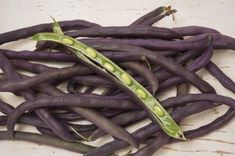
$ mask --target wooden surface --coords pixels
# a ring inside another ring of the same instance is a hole
[[[193,25],[198,25],[212,27],[227,35],[235,37],[235,22],[234,18],[235,0],[217,0],[211,1],[203,0],[199,1],[187,0],[137,0],[122,1],[114,0],[99,0],[95,1],[83,0],[69,0],[65,1],[59,0],[55,1],[43,0],[0,0],[0,33],[28,26],[51,21],[50,16],[52,16],[58,20],[79,19],[84,19],[95,22],[105,26],[112,25],[127,25],[142,15],[161,5],[171,5],[178,10],[175,21],[170,17],[164,19],[156,25],[158,26],[171,27]],[[164,146],[164,147],[154,155],[160,156],[183,156],[187,155],[194,156],[231,156],[235,155],[235,118],[223,128],[217,130],[210,134],[200,138],[187,142]],[[51,147],[23,142],[5,141],[0,141],[0,156],[40,156],[44,155],[49,156],[78,156],[79,154]],[[223,114],[227,110],[227,106],[222,106],[193,116],[183,121],[182,123],[184,130],[193,129],[209,122]],[[223,71],[235,80],[235,62],[235,55],[234,51],[228,50],[215,51],[213,59]],[[235,98],[234,94],[222,87],[217,80],[204,71],[198,72],[206,80],[213,85],[218,93]],[[36,43],[29,40],[23,42],[21,41],[1,46],[1,48],[18,49],[33,49]],[[1,99],[12,104],[19,104],[23,99],[14,96],[11,94],[5,93],[0,95]],[[158,96],[161,98],[174,95],[176,91],[172,90]],[[17,127],[18,130],[34,130],[31,128],[21,127]],[[93,145],[100,145],[104,143],[104,140],[99,140]],[[132,131],[137,127],[132,127],[128,129]],[[147,123],[142,122],[138,127]],[[190,91],[195,92],[193,88]]]

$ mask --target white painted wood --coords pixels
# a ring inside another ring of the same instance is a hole
[[[50,16],[52,16],[58,20],[79,19],[84,19],[95,22],[105,26],[112,25],[127,25],[145,13],[152,10],[157,7],[163,5],[171,5],[178,10],[175,21],[172,21],[170,17],[164,19],[158,23],[159,26],[170,27],[193,25],[198,25],[211,27],[216,29],[225,34],[235,37],[235,22],[234,18],[235,0],[216,0],[212,1],[204,0],[199,1],[187,0],[167,0],[163,1],[157,0],[137,0],[121,1],[115,0],[111,1],[107,0],[99,0],[95,1],[83,0],[55,0],[51,1],[47,0],[0,0],[0,33],[45,22],[51,21]],[[235,155],[235,121],[234,119],[224,127],[206,136],[188,142],[165,146],[154,155],[163,156],[183,156],[187,155],[194,156],[230,156]],[[47,146],[15,141],[0,141],[0,155],[3,156],[40,156],[44,155],[49,156],[78,156],[78,154]],[[192,129],[207,123],[222,114],[228,108],[222,105],[222,107],[207,111],[189,118],[181,122],[185,129]],[[216,51],[213,59],[226,74],[235,79],[235,62],[235,51],[227,50],[222,51]],[[222,87],[213,77],[209,76],[205,71],[198,73],[213,85],[218,93],[235,98],[233,94]],[[19,42],[7,44],[0,47],[19,50],[20,49],[32,49],[35,43],[31,41]],[[4,93],[0,95],[0,98],[8,102],[16,104],[24,100],[16,97],[11,94]],[[159,95],[163,98],[170,95],[174,95],[174,90],[170,94],[166,93]],[[93,145],[100,145],[104,143],[104,140],[99,140]],[[18,127],[22,130],[26,130],[25,127]],[[34,130],[28,127],[27,130]],[[133,131],[133,127],[129,129]]]

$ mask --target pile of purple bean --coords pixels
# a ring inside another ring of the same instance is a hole
[[[171,138],[163,133],[159,125],[151,123],[131,133],[126,130],[127,127],[134,125],[147,118],[146,112],[136,105],[120,86],[113,83],[90,67],[82,63],[64,46],[49,42],[38,42],[34,50],[12,51],[14,50],[0,49],[0,67],[2,71],[0,75],[0,92],[10,92],[26,100],[15,108],[10,104],[0,100],[0,112],[5,115],[0,115],[0,126],[6,126],[7,131],[0,131],[0,140],[20,140],[49,145],[84,154],[88,156],[116,155],[115,152],[129,146],[129,142],[134,142],[145,145],[134,153],[129,153],[128,155],[148,156],[153,154],[164,145],[180,141]],[[177,93],[175,97],[171,97],[160,102],[169,112],[176,122],[180,123],[180,121],[189,116],[220,105],[224,104],[230,107],[226,113],[212,122],[197,129],[184,132],[186,139],[193,139],[209,133],[228,123],[235,116],[235,99],[216,94],[215,89],[195,72],[205,69],[230,91],[235,92],[235,83],[211,61],[214,49],[235,49],[235,39],[224,35],[211,28],[196,26],[179,27],[170,29],[157,27],[151,25],[175,12],[175,10],[160,10],[167,7],[160,7],[143,16],[128,26],[119,26],[105,27],[83,20],[63,21],[59,22],[65,34],[76,38],[94,48],[112,60],[128,72],[157,98],[160,92],[168,88],[177,87]],[[37,32],[52,32],[51,23],[32,26],[0,34],[0,45],[10,42],[30,37]],[[108,134],[115,136],[112,141],[97,148],[86,143],[99,139]],[[24,124],[34,126],[39,133],[25,132],[14,130],[14,117],[18,124]],[[71,63],[67,67],[59,68],[46,66],[44,62]],[[201,92],[197,94],[189,94],[188,89],[191,84]],[[93,92],[98,88],[104,88],[100,95]],[[35,74],[33,76],[24,75],[24,71]],[[79,121],[90,121],[84,124]],[[9,135],[14,131],[14,136]]]

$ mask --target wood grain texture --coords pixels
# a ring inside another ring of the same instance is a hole
[[[204,0],[199,1],[185,0],[131,0],[127,1],[109,0],[99,0],[95,1],[85,0],[34,0],[23,0],[19,1],[15,0],[0,0],[0,27],[1,25],[0,33],[28,26],[51,21],[50,16],[53,16],[56,20],[83,19],[93,21],[105,26],[116,25],[127,25],[143,14],[148,12],[161,5],[169,5],[178,10],[175,21],[170,17],[163,19],[157,26],[172,27],[194,25],[206,26],[214,28],[227,35],[235,37],[235,23],[234,16],[235,0],[216,0],[212,1]],[[235,118],[231,122],[224,127],[206,136],[187,142],[164,146],[164,147],[154,155],[158,156],[183,156],[187,155],[194,156],[231,156],[235,155]],[[40,156],[44,155],[51,156],[78,156],[78,154],[55,148],[23,142],[1,141],[0,146],[1,156],[12,156],[17,155]],[[196,128],[211,121],[222,114],[228,109],[225,105],[221,107],[206,111],[188,118],[181,123],[185,130]],[[214,53],[213,60],[225,73],[235,80],[235,62],[235,52],[230,50],[219,50]],[[212,77],[204,70],[198,73],[206,80],[214,86],[219,94],[226,95],[235,98],[234,94],[228,91],[220,85],[216,79]],[[29,40],[23,42],[21,41],[3,45],[1,48],[16,49],[32,49],[36,43]],[[23,99],[14,96],[8,93],[0,94],[0,98],[10,103],[20,103]],[[175,90],[161,94],[159,98],[161,99],[175,94]],[[109,138],[96,141],[93,145],[101,145]],[[17,127],[18,130],[28,130],[32,131],[35,129],[22,127]],[[190,92],[196,92],[195,88],[191,88]],[[131,131],[137,127],[130,127]],[[143,125],[143,122],[137,126]]]

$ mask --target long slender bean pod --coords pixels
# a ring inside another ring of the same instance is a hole
[[[68,36],[75,37],[73,38],[82,37],[129,37],[134,38],[132,37],[143,38],[150,38],[169,39],[182,39],[181,35],[178,34],[170,29],[157,27],[143,26],[139,25],[137,26],[133,26],[131,27],[127,26],[123,26],[99,27],[93,27],[85,29],[78,30],[71,32],[64,33]]]
[[[73,49],[74,49],[74,53],[80,58],[91,65],[92,66],[96,68],[100,68],[95,65],[89,60],[91,60],[97,63],[103,68],[107,71],[104,72],[109,72],[114,76],[122,83],[125,88],[129,90],[129,94],[130,93],[136,97],[134,99],[152,116],[151,118],[160,124],[164,131],[169,135],[173,137],[178,138],[184,139],[183,134],[183,133],[180,128],[169,115],[155,98],[143,87],[127,73],[115,64],[110,60],[95,50],[80,42],[74,39],[67,36],[60,35],[56,34],[48,33],[41,34],[43,33],[39,34],[36,34],[34,37],[35,40],[42,40],[53,41],[58,42],[67,46]]]
[[[201,55],[201,56],[196,59],[190,64],[186,66],[187,69],[191,71],[196,71],[206,66],[209,62],[211,57],[212,57],[213,51],[213,47],[211,46],[207,48],[206,52]],[[159,86],[161,89],[166,88],[170,86],[184,82],[184,80],[178,77],[175,76],[170,78],[169,79],[162,82]],[[211,91],[214,92],[216,91]]]
[[[172,117],[177,121],[179,121],[188,116],[198,113],[202,111],[213,107],[214,105],[207,102],[201,102],[197,103],[194,103],[181,109],[177,110],[172,113]],[[92,156],[101,155],[105,156],[115,152],[121,149],[125,148],[129,146],[126,142],[119,140],[116,140],[112,141],[92,150],[85,154],[85,156]],[[159,126],[152,123],[149,124],[139,129],[132,133],[133,135],[141,141],[144,141],[154,133],[155,133],[159,130],[160,130]]]
[[[116,137],[125,141],[136,147],[138,147],[138,143],[136,139],[128,132],[124,129],[111,122],[106,118],[102,115],[96,111],[90,109],[79,107],[70,107],[70,109],[77,113],[88,120],[89,121],[93,123],[100,128],[105,131]],[[48,91],[46,92],[50,94],[48,95],[57,95],[55,96],[64,95],[62,94],[64,93],[59,90],[48,85],[46,89],[43,89]],[[83,103],[87,104],[86,102]],[[64,101],[63,99],[62,102]],[[87,99],[86,97],[85,99]]]
[[[229,106],[234,109],[235,107],[235,100],[229,97],[224,96],[215,94],[188,94],[186,95],[180,95],[176,97],[169,98],[166,100],[162,101],[162,105],[165,107],[171,107],[173,103],[174,107],[175,106],[187,103],[202,101],[209,101],[215,103],[220,103],[225,104]]]
[[[47,125],[49,127],[59,136],[64,139],[68,141],[72,141],[74,140],[72,136],[71,136],[63,125],[51,114],[45,109],[39,109],[35,111],[37,112],[36,113]],[[14,68],[10,61],[5,57],[3,53],[0,53],[0,60],[1,58],[0,65],[1,69],[3,70],[6,75],[7,78],[13,80],[21,80],[21,78],[14,69]],[[32,100],[34,99],[34,95],[32,91],[30,90],[22,90],[18,92],[20,93],[19,94],[28,100]]]
[[[120,125],[124,125],[129,123],[131,122],[138,121],[147,117],[145,112],[143,111],[133,111],[129,112],[126,112],[116,116],[112,118],[111,117],[111,121],[115,123],[116,124]],[[89,137],[89,140],[95,140],[101,137],[106,134],[103,130],[99,129],[95,130]]]
[[[45,24],[41,24],[33,26],[20,29],[4,33],[0,34],[0,45],[8,42],[15,41],[17,40],[26,38],[31,36],[35,34],[35,33],[44,32],[48,32],[52,31],[52,23],[49,23]],[[87,21],[83,20],[74,20],[70,21],[63,21],[59,22],[63,30],[66,30],[86,28],[95,26],[99,26],[97,24],[91,23]]]
[[[188,26],[184,27],[175,27],[171,29],[182,35],[183,36],[194,36],[203,34],[214,33],[220,33],[216,30],[211,28],[199,26]]]
[[[75,66],[73,67],[67,67],[59,69],[52,71],[46,71],[42,73],[35,76],[29,78],[25,78],[20,81],[21,80],[11,80],[3,82],[4,81],[0,82],[1,85],[0,88],[1,91],[13,91],[25,89],[29,88],[41,83],[49,82],[58,78],[60,79],[64,79],[77,75],[86,75],[92,73],[92,71],[85,67],[79,66]]]
[[[130,156],[146,156],[146,155],[150,156],[152,155],[159,149],[164,145],[168,143],[170,139],[169,136],[167,136],[164,134],[160,132],[155,138],[155,139],[152,144],[146,146],[137,151],[137,152],[130,154]]]
[[[139,18],[129,25],[131,26],[135,25],[139,25],[145,21],[153,17],[157,16],[161,14],[169,8],[171,6],[165,7],[167,6],[163,6],[159,7],[144,15]]]
[[[181,51],[188,50],[194,48],[203,48],[207,47],[210,42],[211,38],[210,36],[204,35],[198,35],[200,36],[195,36],[184,40],[176,41],[168,41],[157,39],[120,39],[110,38],[90,39],[81,39],[81,41],[89,45],[98,50],[109,50],[124,51],[132,51],[135,49],[131,48],[126,48],[125,44],[126,45],[133,45],[155,50],[164,50]]]
[[[39,144],[48,145],[54,147],[56,147],[71,151],[81,153],[86,153],[95,147],[78,142],[74,143],[67,142],[60,139],[56,137],[46,135],[42,135],[34,133],[26,132],[15,132],[15,135],[14,140],[18,140],[30,142]],[[0,140],[13,140],[13,139],[10,134],[6,131],[1,131],[0,134]]]
[[[223,72],[220,68],[211,61],[207,64],[206,68],[210,74],[214,76],[224,87],[228,89],[234,93],[235,93],[235,84],[232,79],[231,79],[225,74]]]
[[[219,117],[210,123],[193,130],[186,131],[185,133],[188,139],[193,139],[199,137],[200,137],[209,133],[210,133],[215,130],[219,128],[220,128],[226,124],[232,119],[235,117],[235,113],[234,109],[232,109],[230,108],[225,114]],[[170,143],[179,142],[176,140],[171,140]]]
[[[173,21],[174,19],[174,14],[178,11],[174,9],[172,9],[168,7],[168,9],[164,12],[158,16],[153,17],[148,19],[141,23],[141,25],[150,26],[154,24],[155,22],[159,21],[165,17],[171,15],[173,16]]]
[[[176,62],[180,64],[184,64],[187,61],[194,58],[202,53],[204,51],[201,49],[192,49],[188,51],[183,53],[183,54],[178,56],[173,60]],[[154,71],[156,76],[160,82],[164,80],[166,80],[172,76],[172,73],[164,69],[161,68],[159,69],[155,71]]]
[[[25,51],[17,51],[7,50],[1,49],[1,52],[5,52],[3,53],[10,59],[21,59],[25,60],[52,61],[74,62],[76,62],[78,61],[76,57],[76,56],[60,52],[53,52],[53,53],[45,51],[37,51],[36,53],[31,51],[23,50]],[[115,52],[109,51],[105,51],[103,52],[102,52],[105,56],[113,60],[118,62],[127,61],[144,61],[147,59],[142,55],[138,55],[131,53]],[[159,53],[165,56],[173,55],[172,54],[173,52],[172,51],[166,52]]]

